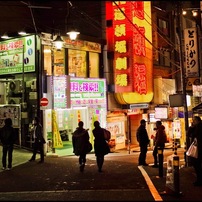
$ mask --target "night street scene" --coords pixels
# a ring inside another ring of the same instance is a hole
[[[201,17],[202,3],[198,1],[76,1],[23,0],[25,1],[0,1],[1,16],[0,21],[0,177],[0,201],[192,201],[202,201],[202,86],[201,69],[202,53],[202,26]]]

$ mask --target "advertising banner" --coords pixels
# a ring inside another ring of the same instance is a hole
[[[26,72],[31,72],[35,71],[35,37],[36,36],[33,35],[24,37],[20,38],[17,38],[0,42],[0,75],[7,74],[22,73],[23,71]]]

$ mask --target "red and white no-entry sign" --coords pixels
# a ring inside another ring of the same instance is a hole
[[[41,98],[40,102],[40,106],[47,106],[49,102],[47,98],[43,97],[45,98]]]

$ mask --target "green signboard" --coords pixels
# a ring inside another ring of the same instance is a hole
[[[36,36],[33,35],[29,36],[18,38],[8,40],[0,42],[0,75],[7,74],[22,73],[24,68],[24,72],[31,72],[35,71],[35,37]]]

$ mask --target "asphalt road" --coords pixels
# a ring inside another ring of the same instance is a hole
[[[46,157],[43,164],[38,163],[39,159],[34,162],[27,162],[31,155],[29,152],[25,154],[21,150],[13,152],[15,160],[13,169],[10,171],[4,171],[0,172],[0,201],[191,201],[197,201],[202,199],[201,187],[193,187],[192,182],[194,179],[194,173],[191,167],[186,168],[184,167],[183,150],[179,151],[180,161],[180,191],[179,195],[165,193],[166,187],[166,178],[167,172],[166,157],[173,154],[172,148],[164,151],[164,166],[163,177],[159,177],[159,169],[148,166],[138,166],[137,163],[139,152],[138,150],[129,154],[127,151],[112,153],[106,155],[102,174],[97,171],[96,160],[94,154],[87,154],[87,163],[83,173],[79,172],[78,160],[78,156]],[[147,155],[147,163],[153,164],[152,152],[150,150]],[[194,196],[190,195],[189,191],[194,194]],[[17,158],[21,160],[21,164],[17,159]]]

